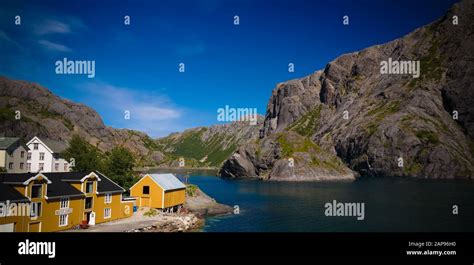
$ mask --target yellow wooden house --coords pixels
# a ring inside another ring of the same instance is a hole
[[[142,207],[147,207],[165,210],[171,209],[175,210],[184,204],[186,195],[186,186],[177,178],[172,174],[146,174],[136,183],[130,188],[130,196],[135,197],[136,199],[137,206]]]
[[[125,201],[122,197],[124,189],[99,172],[59,172],[55,173],[28,173],[0,174],[0,221],[0,231],[9,232],[50,232],[70,229],[80,224],[85,223],[92,225],[131,216],[133,212],[133,201]],[[5,214],[7,204],[12,207],[20,204],[29,206],[29,212],[25,214],[11,213]]]

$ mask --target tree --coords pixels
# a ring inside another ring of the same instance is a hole
[[[134,180],[133,175],[133,169],[135,166],[135,160],[132,153],[124,147],[114,147],[108,155],[105,167],[105,174],[114,181],[125,189],[128,190],[132,185]]]
[[[88,143],[84,139],[77,135],[73,135],[68,147],[63,153],[64,158],[70,162],[73,158],[74,162],[74,165],[72,170],[78,172],[88,172],[97,170],[99,171],[103,169],[103,157],[102,153],[98,149],[98,148]]]

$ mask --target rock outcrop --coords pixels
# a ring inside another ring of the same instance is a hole
[[[445,16],[426,26],[421,27],[401,38],[382,45],[378,45],[356,52],[343,55],[328,63],[326,67],[306,77],[278,84],[273,91],[268,105],[260,140],[240,147],[224,164],[220,172],[223,177],[255,177],[267,179],[309,180],[326,179],[343,179],[353,176],[400,176],[424,178],[472,178],[474,174],[474,115],[472,106],[474,102],[474,71],[472,53],[474,49],[474,20],[474,1],[465,1],[453,6]],[[401,61],[419,61],[421,66],[420,78],[407,74],[380,74],[380,63],[389,59]],[[305,141],[296,137],[295,133],[313,143],[316,147],[289,154],[281,151],[283,143],[279,140],[282,135],[291,143]],[[292,157],[295,161],[294,170],[301,169],[292,179],[287,159]],[[454,26],[451,18],[455,15],[464,19]],[[322,161],[332,161],[340,171],[333,169]],[[340,158],[342,165],[336,163]]]

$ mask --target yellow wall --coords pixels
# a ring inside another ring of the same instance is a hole
[[[137,198],[136,204],[140,207],[162,208],[163,204],[162,196],[163,194],[163,189],[158,185],[156,183],[151,177],[147,175],[141,179],[130,189],[130,196]],[[143,186],[148,186],[150,187],[149,191],[150,195],[143,194]]]
[[[3,217],[0,217],[0,225],[12,223],[14,223],[14,232],[27,232],[29,216],[7,216]]]
[[[181,189],[179,190],[169,191],[165,192],[165,208],[171,207],[184,204],[185,200],[185,193],[186,195],[185,189]]]
[[[137,206],[142,207],[148,207],[161,209],[183,204],[184,204],[185,200],[185,189],[166,192],[165,191],[164,204],[163,206],[163,190],[150,176],[146,175],[135,184],[130,190],[130,196],[137,198],[136,202]],[[150,186],[150,195],[143,194],[143,186]]]
[[[4,150],[0,150],[0,167],[6,167],[5,163],[6,161],[6,151]]]
[[[46,199],[47,188],[47,184],[45,180],[40,177],[30,182],[28,186],[14,186],[15,189],[27,197],[31,198],[31,191],[34,184],[42,184],[42,194],[41,198],[32,198],[32,202],[42,202],[41,215],[34,220],[28,216],[20,216],[0,217],[0,224],[15,223],[14,232],[28,232],[32,229],[36,228],[43,232],[50,232],[71,229],[73,226],[81,224],[83,220],[86,220],[85,209],[85,198],[86,197],[93,197],[93,203],[92,209],[96,214],[96,224],[123,218],[129,217],[133,215],[133,201],[122,202],[121,192],[112,194],[112,201],[109,203],[105,203],[106,194],[96,194],[97,180],[94,176],[88,179],[94,182],[93,192],[85,194],[84,197],[79,197],[69,198],[69,208],[72,208],[72,212],[69,215],[67,225],[59,227],[59,215],[56,215],[56,211],[60,209],[60,198],[56,198]],[[69,183],[85,193],[85,181],[83,186],[82,183]],[[105,208],[111,208],[111,218],[104,218],[104,214]]]

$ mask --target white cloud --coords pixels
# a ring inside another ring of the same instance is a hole
[[[105,118],[109,121],[109,125],[115,127],[133,129],[145,132],[154,137],[167,135],[171,132],[183,129],[179,122],[184,112],[177,107],[164,95],[159,95],[149,92],[144,93],[138,90],[122,87],[118,87],[110,84],[99,82],[88,82],[79,87],[85,93],[83,96],[87,104],[94,108]],[[130,120],[124,119],[126,110],[130,111]]]
[[[65,52],[69,52],[73,50],[72,49],[64,45],[56,43],[46,40],[39,40],[38,43],[42,45],[45,49],[53,51]]]
[[[46,20],[42,22],[39,22],[35,29],[35,33],[38,35],[57,34],[62,34],[69,33],[71,32],[71,28],[68,24],[55,20]]]

